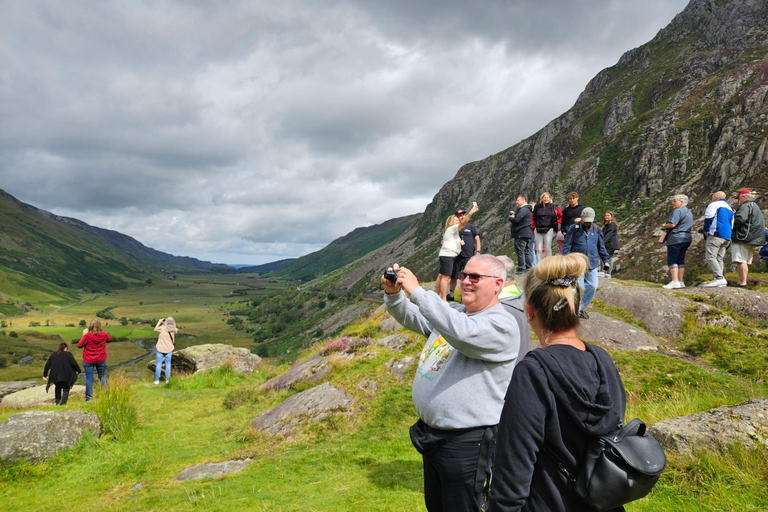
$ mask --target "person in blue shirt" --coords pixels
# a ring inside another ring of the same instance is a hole
[[[596,212],[590,207],[585,207],[581,213],[581,222],[576,222],[569,227],[566,236],[563,249],[563,256],[575,252],[585,254],[589,260],[589,264],[584,276],[579,279],[579,285],[583,292],[578,314],[579,318],[588,319],[588,315],[585,311],[593,298],[598,287],[598,268],[601,259],[608,262],[610,257],[605,247],[602,231],[594,222]],[[602,271],[606,271],[610,268],[610,264],[606,263]]]
[[[712,201],[707,207],[705,214],[703,230],[705,241],[705,247],[706,253],[705,260],[713,272],[713,280],[702,287],[725,287],[727,282],[724,276],[723,260],[727,249],[730,245],[734,218],[733,210],[726,200],[726,193],[718,190],[712,197]]]

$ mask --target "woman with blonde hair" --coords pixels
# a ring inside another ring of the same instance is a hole
[[[552,256],[552,241],[555,233],[558,229],[562,214],[558,207],[552,203],[551,195],[547,192],[541,194],[539,203],[535,205],[533,214],[535,229],[535,242],[537,254],[537,258],[540,262],[544,256]]]
[[[441,247],[439,253],[439,274],[436,281],[435,290],[442,300],[446,300],[449,283],[456,257],[461,253],[461,248],[462,242],[459,233],[468,223],[473,214],[478,211],[477,203],[473,203],[473,205],[469,212],[460,219],[457,215],[451,215],[446,220],[442,237]]]
[[[83,348],[83,365],[86,376],[86,381],[85,400],[88,401],[92,400],[92,396],[94,369],[96,369],[102,387],[107,386],[107,379],[106,372],[107,368],[106,361],[107,357],[106,344],[113,341],[107,332],[101,330],[101,322],[98,318],[94,318],[90,323],[88,328],[83,331],[83,336],[77,344],[78,348]]]
[[[524,275],[522,287],[526,298],[526,312],[532,329],[537,335],[541,348],[528,353],[516,367],[508,388],[499,426],[488,511],[562,512],[591,509],[577,494],[564,469],[574,472],[580,465],[584,447],[593,437],[611,432],[623,423],[626,405],[626,393],[620,376],[609,354],[603,349],[582,341],[577,335],[580,294],[577,280],[588,268],[588,260],[583,254],[573,253],[568,255],[547,257]]]
[[[158,341],[155,348],[156,352],[156,364],[154,385],[158,385],[161,374],[163,362],[165,366],[165,382],[168,383],[171,375],[171,363],[172,355],[175,345],[175,337],[178,331],[174,318],[169,317],[159,319],[153,331],[159,332]]]

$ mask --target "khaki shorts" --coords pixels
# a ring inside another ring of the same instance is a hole
[[[750,245],[734,242],[731,247],[732,255],[732,263],[743,263],[752,264],[753,257],[754,251],[754,247]]]

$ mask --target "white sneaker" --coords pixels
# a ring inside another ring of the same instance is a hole
[[[682,282],[677,282],[677,284],[676,288],[684,288],[686,287],[685,283],[681,281]]]
[[[667,284],[661,287],[664,289],[668,289],[666,290],[672,289],[674,289],[678,288],[678,284],[676,281],[672,281]]]
[[[157,381],[154,381],[154,385],[159,385],[159,380],[155,380]]]
[[[723,287],[727,286],[727,280],[724,278],[720,279],[717,279],[703,285],[701,286],[706,287]]]

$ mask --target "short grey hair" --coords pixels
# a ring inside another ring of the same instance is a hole
[[[509,274],[515,271],[516,265],[514,261],[508,256],[504,255],[500,255],[495,257],[504,264],[505,270]]]
[[[751,193],[743,194],[739,197],[745,197],[747,201],[751,201],[755,199],[755,195],[754,194],[750,192]]]
[[[491,275],[501,278],[506,282],[507,278],[507,272],[505,264],[498,257],[488,254],[480,254],[472,257],[469,261],[487,261],[490,265],[490,271]]]
[[[672,197],[672,201],[673,200],[679,201],[683,203],[683,206],[687,206],[687,204],[689,200],[688,196],[684,194],[677,194]]]

